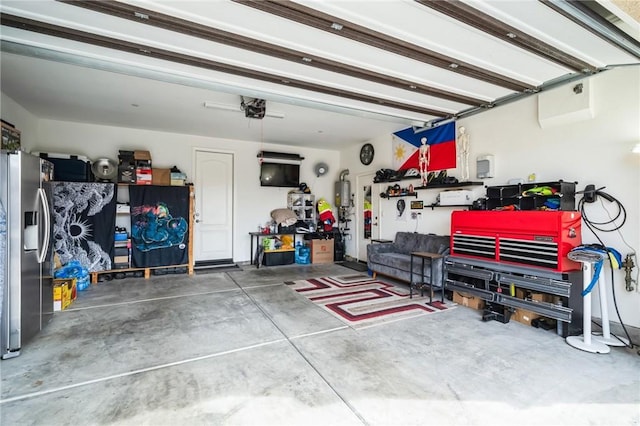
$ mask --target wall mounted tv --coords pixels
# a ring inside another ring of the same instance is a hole
[[[299,179],[300,165],[298,164],[276,163],[264,162],[261,164],[260,179],[261,186],[284,187],[299,187]]]

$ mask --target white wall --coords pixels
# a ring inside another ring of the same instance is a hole
[[[270,221],[270,211],[276,208],[286,207],[288,188],[271,188],[259,187],[259,165],[257,155],[260,150],[296,153],[305,158],[301,164],[301,182],[307,183],[316,198],[324,197],[332,203],[334,190],[333,183],[338,178],[339,152],[328,150],[292,147],[249,141],[229,140],[135,129],[41,119],[37,120],[11,99],[3,95],[3,117],[14,120],[16,125],[27,137],[22,139],[24,150],[31,152],[45,152],[83,155],[92,160],[105,157],[117,160],[118,150],[150,150],[154,167],[166,167],[177,166],[192,180],[194,148],[217,150],[234,154],[234,236],[233,259],[237,262],[250,261],[250,241],[248,233],[256,230],[258,225]],[[314,174],[313,166],[321,160],[329,165],[329,174],[319,177]]]
[[[4,120],[12,124],[21,131],[21,142],[22,146],[29,146],[37,141],[37,125],[38,119],[32,114],[17,103],[11,98],[2,93],[0,95],[0,117]]]
[[[633,146],[640,142],[640,68],[628,67],[603,72],[590,78],[595,117],[589,120],[543,128],[538,124],[537,95],[460,120],[456,125],[466,127],[471,139],[470,158],[470,177],[475,180],[475,158],[482,154],[494,154],[496,162],[496,177],[483,181],[487,186],[504,184],[511,178],[526,178],[531,173],[536,173],[539,182],[559,180],[578,181],[578,190],[590,183],[619,199],[627,211],[627,220],[620,233],[599,233],[603,242],[625,254],[640,250],[640,155],[631,153]],[[615,271],[615,290],[622,319],[627,324],[640,327],[640,293],[637,289],[630,293],[625,291],[622,271]],[[396,198],[380,201],[385,212],[381,225],[383,238],[393,238],[396,232],[402,230],[415,231],[416,223],[410,219],[399,221],[394,216]],[[418,232],[432,232],[449,235],[449,216],[452,209],[440,208],[435,210],[425,209],[418,224]],[[371,168],[391,167],[391,136],[372,141],[376,149],[376,163]],[[341,168],[349,168],[356,172],[363,169],[357,157],[359,146],[341,150]],[[600,202],[587,206],[587,214],[597,220],[604,220],[608,217]],[[420,190],[419,197],[427,204],[433,201],[439,190]],[[583,242],[588,243],[596,242],[595,236],[583,226]],[[594,315],[599,316],[597,295],[594,299]],[[474,193],[484,195],[484,188],[474,188]],[[347,244],[347,254],[352,255],[354,246]],[[605,202],[606,206],[614,215],[617,209]],[[416,181],[401,181],[400,185],[405,186]],[[456,170],[451,170],[448,175],[459,176]],[[610,300],[610,313],[615,313]],[[566,86],[556,90],[568,90]],[[412,198],[406,198],[407,204]]]

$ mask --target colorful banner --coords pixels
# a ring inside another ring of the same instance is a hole
[[[58,182],[50,182],[53,200],[52,218],[53,222],[53,249],[59,258],[62,266],[74,260],[77,261],[90,272],[104,271],[112,269],[112,261],[114,253],[114,232],[116,220],[116,208],[115,185],[110,183]]]
[[[415,134],[413,126],[394,133],[392,149],[393,165],[395,170],[406,170],[412,168],[419,169],[419,150],[422,143],[422,139],[426,137],[426,144],[429,145],[430,157],[427,169],[429,171],[435,171],[456,168],[456,147],[455,122],[452,122],[424,131]]]
[[[134,267],[148,267],[178,265],[184,265],[188,263],[188,243],[189,187],[183,186],[129,185],[131,225],[132,251],[132,262]]]

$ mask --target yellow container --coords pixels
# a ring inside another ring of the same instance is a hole
[[[76,278],[69,278],[67,279],[54,279],[53,288],[53,308],[54,312],[64,310],[68,308],[73,300],[76,298]]]

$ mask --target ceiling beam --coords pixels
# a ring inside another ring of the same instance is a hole
[[[346,64],[296,50],[280,46],[176,17],[116,1],[93,1],[57,0],[63,3],[76,6],[140,23],[202,39],[235,47],[304,65],[385,85],[399,89],[473,106],[480,106],[488,101],[463,95],[422,84]]]
[[[458,0],[439,1],[425,0],[415,0],[417,3],[450,17],[499,39],[557,64],[581,73],[595,72],[597,67],[560,50],[530,35]]]
[[[462,75],[516,91],[526,91],[533,90],[534,86],[517,80],[482,68],[457,59],[387,35],[348,21],[290,1],[256,0],[231,0],[238,3],[315,28],[371,46]]]
[[[304,81],[288,77],[201,58],[144,45],[90,33],[13,15],[2,13],[0,19],[2,26],[6,26],[107,48],[143,56],[230,74],[286,86],[292,87],[363,102],[375,105],[439,117],[449,117],[452,113],[425,107],[391,100]]]
[[[538,0],[543,4],[611,44],[623,50],[637,58],[640,58],[640,42],[627,34],[590,8],[588,2],[569,0],[557,1],[559,0]]]

